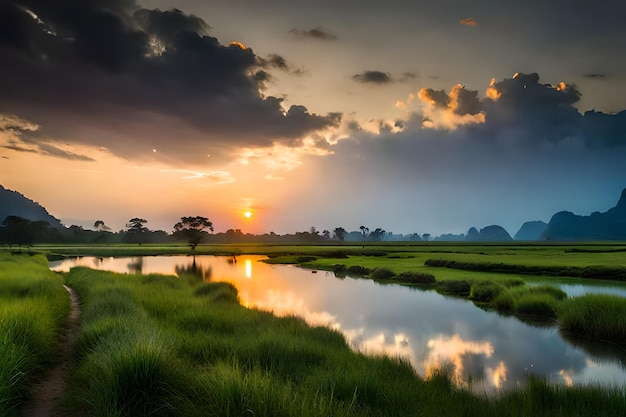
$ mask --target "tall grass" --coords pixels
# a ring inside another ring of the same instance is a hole
[[[561,330],[573,334],[582,334],[589,338],[616,342],[622,345],[626,344],[626,303],[622,297],[603,294],[589,294],[569,299],[562,303],[559,309],[559,322]]]
[[[540,382],[496,398],[482,398],[455,387],[445,372],[426,380],[420,378],[407,360],[386,356],[368,356],[351,350],[339,332],[324,327],[311,327],[298,317],[278,318],[267,312],[244,308],[238,304],[236,288],[224,283],[201,283],[193,285],[191,280],[154,276],[129,276],[75,267],[66,278],[82,297],[84,311],[77,349],[78,364],[72,378],[72,398],[67,402],[75,407],[68,411],[68,416],[90,415],[97,416],[302,416],[306,417],[329,416],[516,416],[541,415],[544,408],[552,415],[584,415],[591,410],[602,410],[604,415],[624,415],[624,393],[618,390],[577,389],[575,396],[569,389],[553,387]]]
[[[69,297],[62,285],[62,278],[49,271],[46,258],[42,256],[14,255],[0,251],[0,416],[9,416],[28,395],[28,390],[34,375],[48,365],[54,360],[55,346],[62,326],[69,312]]]

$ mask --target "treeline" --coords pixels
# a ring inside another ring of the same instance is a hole
[[[0,226],[0,244],[19,247],[40,243],[91,244],[116,244],[123,243],[146,244],[171,243],[181,240],[180,233],[176,233],[175,226],[173,232],[161,230],[152,230],[147,227],[148,220],[137,218],[130,219],[125,230],[114,232],[101,220],[97,220],[91,229],[76,225],[61,229],[50,226],[48,222],[40,220],[33,221],[17,216],[7,216]],[[239,229],[230,229],[225,232],[211,233],[202,232],[200,243],[244,243],[248,242],[277,243],[291,243],[295,242],[310,243],[325,243],[334,244],[343,242],[412,241],[430,241],[430,234],[426,233],[422,235],[416,233],[404,235],[388,232],[381,228],[376,228],[372,230],[362,225],[359,231],[348,232],[343,227],[338,227],[332,230],[317,230],[314,226],[305,231],[285,234],[277,234],[273,232],[258,234],[244,233]]]

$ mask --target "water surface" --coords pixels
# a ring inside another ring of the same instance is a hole
[[[324,325],[340,330],[354,349],[371,353],[383,352],[408,357],[420,375],[426,375],[443,366],[450,369],[458,383],[479,391],[490,391],[520,385],[532,374],[539,375],[555,383],[571,384],[598,383],[624,386],[626,382],[626,352],[618,347],[606,344],[565,340],[555,327],[536,327],[512,318],[481,310],[469,301],[446,297],[434,292],[418,290],[398,285],[381,285],[367,279],[337,278],[330,272],[309,270],[287,265],[270,265],[260,262],[265,256],[237,256],[236,261],[230,257],[198,256],[194,259],[186,256],[161,256],[157,257],[108,258],[85,257],[50,263],[52,270],[67,271],[71,266],[79,265],[125,273],[154,273],[175,274],[183,269],[196,269],[208,280],[232,282],[238,289],[241,303],[246,306],[271,311],[278,315],[299,315],[312,325]],[[576,286],[575,291],[586,292]]]

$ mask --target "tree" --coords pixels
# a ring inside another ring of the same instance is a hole
[[[32,222],[29,220],[18,216],[10,215],[5,218],[2,224],[2,228],[0,230],[2,238],[10,247],[14,245],[18,245],[18,251],[21,251],[21,247],[27,245],[32,245],[34,238],[34,231],[32,227]]]
[[[425,233],[422,235],[422,239],[427,242],[428,241],[430,240],[431,234],[427,233]]]
[[[372,241],[381,241],[385,235],[385,230],[381,228],[377,228],[369,234]]]
[[[324,231],[323,229],[322,235],[324,240],[330,240],[331,237],[330,232],[329,230],[325,229]]]
[[[140,245],[144,242],[146,235],[149,229],[143,225],[148,221],[141,218],[132,218],[126,225],[127,230],[124,235],[123,241],[127,243],[137,243]]]
[[[347,233],[345,229],[341,227],[338,227],[333,230],[333,234],[334,238],[342,242],[344,241],[346,233]]]
[[[369,232],[369,228],[365,226],[361,225],[360,228],[362,236],[362,240],[366,240],[366,233]]]
[[[196,247],[204,237],[209,234],[204,229],[214,230],[212,222],[208,218],[200,216],[196,216],[194,217],[181,217],[181,221],[175,224],[173,235],[180,240],[186,240],[190,246],[192,251],[194,251]]]
[[[94,227],[96,230],[97,231],[109,231],[111,230],[110,227],[106,226],[103,220],[96,220],[94,223]]]

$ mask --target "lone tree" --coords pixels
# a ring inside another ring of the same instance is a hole
[[[192,251],[194,252],[196,247],[204,237],[209,234],[203,229],[208,229],[212,232],[214,230],[212,222],[208,218],[200,216],[196,216],[194,217],[181,217],[181,221],[174,225],[174,229],[173,236],[180,240],[186,240],[190,246]]]
[[[144,242],[146,234],[149,230],[144,225],[148,221],[141,218],[132,218],[126,225],[127,230],[123,237],[123,241],[127,243],[137,243],[140,245]]]
[[[361,225],[363,226],[360,226],[361,233],[362,235],[362,239],[363,241],[366,240],[366,233],[369,232],[369,228],[365,226]]]
[[[97,220],[94,222],[94,226],[95,230],[99,232],[104,231],[110,231],[111,229],[110,227],[106,226],[103,220]]]
[[[347,233],[345,229],[341,227],[336,227],[333,232],[334,238],[342,242],[344,241],[346,233]]]

